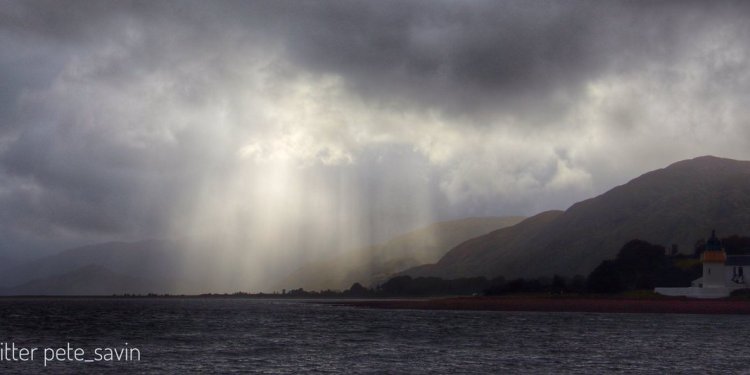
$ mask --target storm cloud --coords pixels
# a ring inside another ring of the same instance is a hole
[[[671,162],[707,154],[750,160],[750,74],[747,42],[750,38],[750,7],[744,2],[547,2],[511,1],[229,2],[26,1],[0,3],[0,253],[25,257],[95,241],[190,236],[218,239],[221,246],[240,247],[259,257],[271,247],[279,257],[309,258],[322,249],[334,252],[378,240],[434,220],[487,215],[530,215],[546,209],[559,209]]]

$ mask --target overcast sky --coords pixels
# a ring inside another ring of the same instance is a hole
[[[379,1],[171,1],[0,1],[0,254],[29,256],[89,242],[194,235],[225,237],[266,250],[282,238],[299,246],[343,248],[380,239],[431,221],[472,216],[533,214],[549,209],[562,209],[647,172],[679,160],[708,154],[750,160],[750,68],[749,64],[750,6],[749,2]]]

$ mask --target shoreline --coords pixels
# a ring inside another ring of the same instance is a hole
[[[539,312],[580,312],[603,313],[641,313],[674,314],[750,314],[750,300],[722,299],[697,299],[675,298],[644,299],[621,297],[553,297],[504,296],[500,297],[460,297],[419,300],[405,300],[357,301],[334,303],[335,305],[361,308],[380,309],[441,310],[494,311]]]
[[[682,314],[733,314],[750,315],[750,299],[691,299],[683,297],[646,297],[610,296],[589,296],[585,295],[565,296],[530,295],[435,297],[406,297],[364,298],[360,297],[336,298],[326,298],[318,297],[308,298],[272,296],[202,295],[134,296],[91,295],[87,296],[58,295],[35,296],[0,296],[0,301],[27,300],[38,299],[42,300],[121,299],[141,300],[158,299],[234,299],[294,301],[328,305],[372,309],[444,310],[465,311],[551,312],[629,313]]]

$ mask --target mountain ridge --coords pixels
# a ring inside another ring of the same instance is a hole
[[[134,294],[144,294],[149,293],[163,283],[152,280],[116,273],[101,265],[90,264],[80,268],[60,274],[35,279],[10,288],[0,289],[0,294],[9,295],[106,295],[127,293]]]
[[[186,248],[177,241],[150,239],[131,242],[115,241],[93,244],[66,249],[54,254],[9,267],[0,274],[0,294],[75,294],[88,295],[93,290],[105,290],[104,285],[110,285],[105,294],[143,292],[166,293],[200,293],[245,290],[250,286],[233,281],[230,275],[224,275],[214,253],[206,249]],[[370,262],[360,263],[354,269],[322,262],[322,269],[313,267],[312,272],[316,277],[332,275],[336,276],[335,268],[342,269],[346,277],[342,279],[333,279],[330,284],[316,287],[314,282],[294,282],[293,286],[320,289],[330,288],[347,289],[353,282],[362,280],[362,275],[385,278],[392,273],[420,263],[425,260],[436,259],[453,246],[444,245],[440,240],[484,234],[494,228],[519,222],[522,217],[492,217],[488,218],[470,218],[436,223],[396,237],[378,246],[372,246],[364,249]],[[96,284],[105,283],[98,289],[92,289],[84,283],[84,279]],[[131,280],[137,288],[125,288],[127,279]],[[410,250],[407,255],[402,252],[406,247]],[[148,280],[151,284],[146,285],[142,280]],[[96,277],[101,277],[101,282],[96,282]]]
[[[414,276],[433,276],[452,278],[474,276],[537,277],[541,276],[587,274],[602,260],[613,257],[621,246],[630,239],[636,238],[669,246],[676,243],[683,252],[689,252],[696,241],[715,228],[726,234],[747,234],[750,230],[750,161],[740,161],[710,156],[704,156],[670,164],[664,168],[651,171],[595,197],[578,202],[558,214],[551,211],[533,216],[515,226],[498,230],[460,245],[452,249],[435,264],[424,265],[399,273]]]
[[[625,242],[636,238],[667,246],[677,244],[682,253],[691,253],[696,240],[703,238],[714,228],[722,235],[750,235],[750,162],[706,156],[672,163],[667,167],[647,172],[598,196],[575,203],[564,211],[546,211],[522,220],[518,217],[471,218],[441,222],[398,236],[386,242],[347,253],[345,259],[323,260],[306,269],[303,273],[291,276],[278,288],[343,289],[355,281],[373,285],[394,275],[431,276],[454,278],[475,276],[536,277],[541,276],[587,274],[601,261],[613,257]],[[87,292],[83,279],[95,283],[98,276],[110,286],[125,285],[128,279],[145,291],[159,293],[188,293],[218,291],[223,274],[215,255],[210,249],[182,249],[177,241],[145,240],[136,242],[112,242],[79,247],[5,269],[0,275],[0,293],[24,290],[42,290],[44,285],[58,290],[67,284],[78,285],[79,291]],[[144,279],[153,284],[142,288]],[[76,294],[73,288],[64,292]],[[243,287],[240,283],[228,288]]]
[[[516,224],[522,220],[522,216],[499,216],[497,217],[474,217],[436,222],[429,225],[394,237],[382,243],[352,251],[343,258],[331,259],[310,263],[299,268],[279,283],[279,289],[302,287],[315,290],[332,289],[346,289],[356,281],[368,285],[374,285],[385,280],[394,273],[419,264],[436,261],[455,245],[469,239],[489,232],[496,229]]]
[[[117,272],[135,277],[149,277],[160,274],[170,277],[178,276],[170,273],[174,265],[180,263],[180,255],[175,244],[169,241],[151,239],[133,242],[114,241],[83,246],[67,249],[55,254],[20,264],[4,271],[0,277],[0,285],[7,287],[13,287],[36,279],[62,275],[88,265],[96,264]]]

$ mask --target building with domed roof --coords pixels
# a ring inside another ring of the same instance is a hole
[[[674,296],[684,296],[698,298],[720,298],[729,296],[733,290],[750,288],[750,284],[746,283],[744,276],[745,269],[750,267],[750,256],[744,255],[728,255],[723,247],[714,230],[706,243],[705,250],[701,256],[703,268],[702,276],[691,283],[691,287],[685,288],[655,288],[655,292],[663,295]]]

